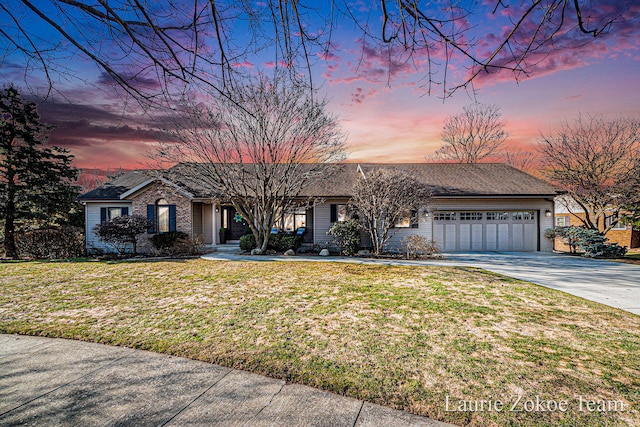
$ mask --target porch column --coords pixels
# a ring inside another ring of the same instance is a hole
[[[219,214],[220,213],[215,211],[220,209],[219,206],[214,203],[212,205],[212,234],[213,232],[212,241],[214,245],[214,246],[219,244],[218,222],[217,218]]]

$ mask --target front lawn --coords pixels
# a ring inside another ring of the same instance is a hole
[[[640,425],[640,317],[542,287],[472,268],[366,266],[332,263],[215,262],[200,260],[145,262],[33,262],[0,264],[0,332],[62,337],[139,348],[207,361],[314,386],[460,425],[540,425],[592,426],[613,425]],[[446,411],[447,397],[452,410],[462,401],[501,400],[506,406],[501,412]],[[567,403],[567,411],[527,411],[523,403],[537,400]],[[589,412],[587,400],[618,402],[613,410]],[[516,412],[507,410],[521,396]]]
[[[640,264],[640,250],[636,249],[629,251],[622,260],[625,262],[632,264]]]

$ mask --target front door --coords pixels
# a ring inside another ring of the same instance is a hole
[[[223,207],[223,223],[226,223],[226,238],[229,240],[238,240],[244,235],[248,233],[248,225],[247,223],[240,213],[238,213],[234,207],[231,206],[227,207]]]

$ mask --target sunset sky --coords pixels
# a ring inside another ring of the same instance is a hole
[[[314,82],[330,100],[329,109],[340,117],[344,131],[348,134],[348,161],[397,162],[422,162],[440,146],[440,132],[445,117],[461,111],[463,106],[474,100],[470,93],[461,89],[444,101],[437,86],[429,97],[421,86],[424,75],[423,63],[405,64],[394,69],[392,74],[379,51],[365,48],[352,29],[336,37],[331,55],[317,55],[313,67]],[[609,34],[593,42],[566,50],[554,51],[532,67],[531,75],[517,81],[507,72],[482,75],[474,83],[476,101],[500,106],[505,120],[511,146],[526,149],[535,144],[541,133],[552,133],[565,120],[574,120],[579,114],[628,115],[638,117],[640,109],[640,5],[627,2],[631,8],[626,21],[612,28]],[[76,78],[60,79],[60,91],[39,107],[43,120],[58,127],[51,135],[52,143],[69,148],[76,157],[76,165],[86,169],[141,168],[147,161],[145,155],[157,140],[153,110],[148,116],[134,110],[132,100],[117,96],[101,70],[80,54],[71,54],[67,65]],[[5,55],[0,72],[0,84],[12,83],[23,87],[25,80],[24,66],[18,56]],[[262,56],[248,59],[236,66],[258,71],[270,68],[270,58]],[[498,25],[487,15],[479,31],[485,31]],[[32,30],[47,38],[47,28]],[[6,42],[0,38],[0,48],[8,51]],[[3,25],[8,18],[0,12]]]

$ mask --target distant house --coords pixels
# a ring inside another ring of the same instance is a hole
[[[585,212],[569,195],[562,195],[557,198],[555,206],[555,226],[559,227],[566,226],[583,226],[581,219],[585,219]],[[628,248],[636,248],[640,247],[640,230],[634,229],[631,224],[626,224],[619,222],[612,228],[605,235],[611,243],[616,243],[621,246],[625,246]],[[610,225],[613,218],[612,212],[609,212],[608,217],[605,213],[605,218],[603,223],[598,224],[601,231]],[[569,251],[568,246],[564,245],[558,240],[556,243],[556,249]]]
[[[359,164],[364,173],[378,168],[401,169],[432,188],[433,197],[426,208],[419,213],[419,222],[403,221],[397,225],[395,234],[389,243],[390,247],[398,246],[403,237],[413,234],[419,234],[436,241],[443,251],[552,251],[553,245],[544,235],[545,230],[554,226],[554,197],[561,193],[555,187],[506,164],[455,164],[421,163],[417,164]],[[181,164],[168,171],[162,177],[149,171],[135,171],[127,173],[84,195],[80,199],[86,207],[87,250],[110,250],[91,232],[95,225],[119,215],[135,214],[147,216],[154,224],[148,235],[178,230],[202,238],[207,245],[215,246],[220,243],[218,232],[220,227],[225,227],[225,240],[234,242],[247,232],[247,225],[227,200],[215,196],[203,182],[196,182],[184,170],[198,165]],[[357,164],[335,164],[330,167],[331,172],[307,187],[301,196],[318,198],[324,201],[307,209],[283,214],[277,226],[290,232],[304,226],[303,240],[306,245],[329,245],[332,237],[326,234],[334,222],[347,220],[346,206],[353,187],[360,174]],[[149,244],[141,241],[142,250]]]

